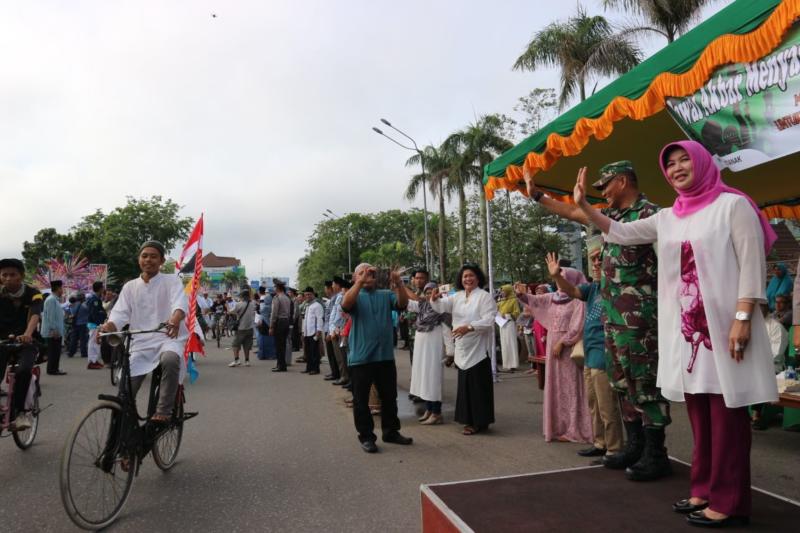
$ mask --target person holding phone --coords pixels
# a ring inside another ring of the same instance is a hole
[[[369,407],[370,388],[374,384],[380,397],[382,436],[384,442],[406,445],[412,444],[413,440],[400,434],[400,421],[397,415],[397,373],[394,357],[392,311],[405,311],[408,301],[408,295],[398,272],[391,272],[390,277],[391,290],[376,288],[377,268],[367,263],[362,263],[355,268],[353,286],[345,294],[341,303],[341,310],[350,315],[352,322],[349,338],[348,362],[353,390],[353,406],[354,422],[362,449],[368,453],[376,453],[378,449],[374,432],[374,424]]]

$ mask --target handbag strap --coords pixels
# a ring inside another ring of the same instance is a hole
[[[246,306],[242,312],[242,314],[238,317],[237,324],[237,330],[241,325],[241,321],[244,315],[247,311],[251,302],[248,299]]]

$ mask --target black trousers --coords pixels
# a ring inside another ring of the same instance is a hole
[[[351,383],[353,387],[353,407],[354,421],[360,442],[375,441],[374,422],[368,405],[370,389],[374,382],[381,401],[381,425],[383,437],[400,429],[400,423],[397,413],[397,372],[394,360],[349,366]]]
[[[319,341],[312,336],[304,336],[304,354],[306,361],[306,372],[319,372],[321,359],[319,349]]]
[[[47,373],[50,374],[60,371],[60,367],[59,367],[62,348],[62,337],[51,338],[50,336],[47,340],[47,355],[48,359],[47,364]]]
[[[290,331],[288,319],[284,319],[278,318],[274,328],[274,332],[276,347],[277,368],[285,371],[287,367],[286,360],[287,339]]]
[[[68,353],[69,357],[73,357],[80,347],[81,357],[87,358],[88,354],[88,328],[86,324],[81,325],[74,325],[72,336],[70,340]]]
[[[339,368],[335,354],[332,340],[326,340],[325,343],[326,356],[327,356],[331,372],[332,377],[337,380],[341,377]]]

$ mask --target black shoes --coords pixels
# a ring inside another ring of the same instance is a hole
[[[593,446],[589,448],[577,451],[577,455],[584,457],[590,457],[605,456],[607,449],[601,449]]]
[[[644,429],[640,420],[631,422],[624,422],[627,438],[626,444],[621,452],[611,455],[605,455],[602,459],[603,466],[610,469],[621,470],[634,465],[641,457],[644,447]]]
[[[705,516],[704,512],[701,510],[689,514],[686,519],[688,524],[699,527],[718,528],[729,526],[749,525],[749,517],[745,516],[730,516],[723,519],[712,519]]]
[[[283,368],[280,368],[276,367],[271,369],[272,372],[287,372],[287,369]]]
[[[382,437],[383,442],[396,444],[403,445],[409,445],[413,443],[413,439],[411,438],[402,436],[398,431],[394,431],[394,432],[387,434]]]
[[[327,375],[322,378],[326,381],[335,381],[336,378],[334,376],[330,375]]]
[[[342,385],[343,381],[342,383],[341,379],[337,379],[331,382],[332,385],[336,385],[338,386]]]
[[[361,442],[361,448],[367,453],[376,453],[378,452],[378,448],[374,441],[363,441],[365,442]]]
[[[318,371],[308,371],[307,374],[310,375],[317,375],[321,373]]]
[[[694,505],[690,503],[690,498],[685,498],[676,502],[671,506],[674,512],[682,514],[686,514],[693,513],[697,511],[701,511],[709,506],[707,502],[699,505]]]
[[[47,372],[48,375],[66,375],[67,373],[67,372],[59,370],[57,371],[51,372]]]
[[[667,454],[667,450],[664,446],[665,436],[665,427],[657,427],[649,426],[644,428],[645,441],[642,455],[639,461],[625,470],[625,474],[628,479],[632,481],[652,481],[672,474],[672,468]]]

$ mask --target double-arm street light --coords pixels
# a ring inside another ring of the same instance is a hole
[[[412,142],[413,147],[408,146],[387,135],[377,127],[372,128],[375,132],[390,140],[397,145],[407,150],[414,151],[419,155],[422,172],[422,185],[423,197],[424,219],[424,250],[426,269],[430,273],[430,256],[428,232],[428,218],[427,203],[426,180],[425,172],[424,155],[413,138],[408,135],[394,126],[385,118],[381,118],[380,121],[387,126],[399,133]]]
[[[350,223],[348,220],[347,225],[347,234],[348,256],[348,268],[349,274],[353,272],[352,268],[351,255],[351,238]],[[341,218],[329,209],[325,209],[327,210],[323,214],[323,216],[331,220],[336,220]]]

